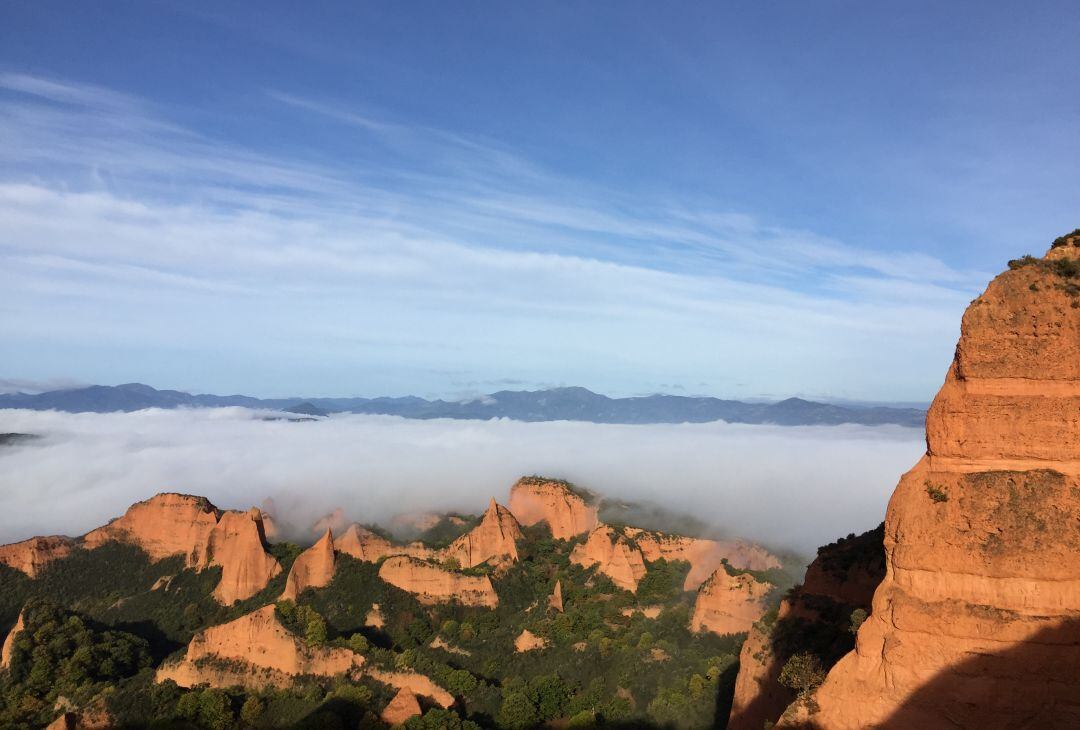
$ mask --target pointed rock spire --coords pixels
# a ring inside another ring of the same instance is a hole
[[[329,584],[333,578],[335,566],[335,556],[332,530],[328,527],[322,538],[296,558],[287,579],[285,589],[281,595],[281,599],[295,600],[305,589],[323,587]]]
[[[552,593],[548,599],[548,603],[549,607],[561,613],[564,612],[564,608],[561,585],[561,580],[557,580]]]
[[[381,720],[391,726],[403,724],[410,718],[421,714],[421,709],[414,693],[409,687],[402,687],[380,715]]]

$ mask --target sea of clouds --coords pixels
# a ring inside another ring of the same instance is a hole
[[[925,448],[921,430],[890,426],[786,427],[717,423],[668,425],[610,425],[575,422],[528,423],[512,421],[411,420],[385,416],[339,415],[313,422],[264,420],[267,414],[240,408],[187,410],[150,410],[124,414],[81,414],[0,410],[0,431],[39,434],[44,438],[0,449],[0,543],[42,534],[81,534],[121,514],[128,505],[164,490],[203,495],[222,508],[248,508],[272,497],[283,520],[305,525],[339,505],[353,521],[379,522],[401,512],[418,509],[482,511],[491,495],[504,502],[516,477],[535,473],[568,479],[611,497],[650,501],[693,515],[725,532],[812,554],[817,545],[874,527],[883,519],[888,499],[901,473],[911,467]]]

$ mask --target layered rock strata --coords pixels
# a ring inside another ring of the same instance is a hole
[[[872,613],[858,631],[856,649],[837,663],[813,698],[815,706],[788,713],[780,725],[831,728],[894,727],[1080,727],[1080,445],[1080,250],[1077,239],[1059,241],[1044,259],[1025,258],[1012,263],[965,312],[953,365],[927,417],[927,454],[901,480],[889,504],[885,525],[886,576],[874,594]]]

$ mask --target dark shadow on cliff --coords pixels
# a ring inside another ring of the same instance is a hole
[[[1040,631],[1022,644],[1000,653],[979,654],[943,670],[912,695],[881,727],[890,729],[925,728],[978,728],[982,730],[1080,728],[1080,617]]]

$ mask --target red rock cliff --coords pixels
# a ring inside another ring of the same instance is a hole
[[[75,542],[69,538],[61,536],[48,536],[46,537],[34,537],[17,543],[0,546],[0,562],[24,573],[32,578],[37,577],[43,568],[52,561],[68,556]]]
[[[384,561],[379,570],[379,577],[392,585],[414,594],[421,603],[431,604],[452,601],[471,606],[495,607],[498,603],[498,597],[489,578],[485,575],[479,576],[469,575],[445,569],[426,561],[406,556],[394,556]]]
[[[529,527],[542,521],[547,522],[555,539],[566,539],[589,532],[598,524],[598,507],[590,496],[580,490],[574,490],[565,482],[533,477],[527,477],[519,480],[511,489],[509,509],[521,524]]]
[[[696,597],[690,627],[694,631],[710,631],[717,634],[729,634],[746,632],[766,611],[765,599],[773,585],[759,580],[746,573],[731,575],[725,567],[720,567],[701,586]]]
[[[817,713],[794,713],[780,725],[829,728],[1080,727],[1080,464],[1080,278],[1080,239],[1074,239],[1040,259],[1020,261],[994,280],[966,311],[954,361],[927,418],[927,454],[900,482],[889,504],[885,526],[886,576],[874,594],[872,613],[858,632],[856,650],[839,661],[815,695]]]
[[[281,599],[294,600],[307,588],[320,588],[329,584],[333,579],[335,567],[335,548],[332,531],[328,528],[320,540],[297,557],[290,570]]]
[[[626,537],[622,531],[605,524],[599,524],[590,534],[585,542],[575,546],[570,555],[570,561],[585,567],[597,566],[597,571],[607,576],[619,587],[635,593],[639,583],[647,571],[641,551],[636,544]]]
[[[523,538],[519,524],[512,513],[492,498],[488,508],[477,526],[452,542],[443,552],[442,557],[455,559],[463,567],[473,567],[492,559],[494,564],[516,562],[518,558],[517,541]]]

